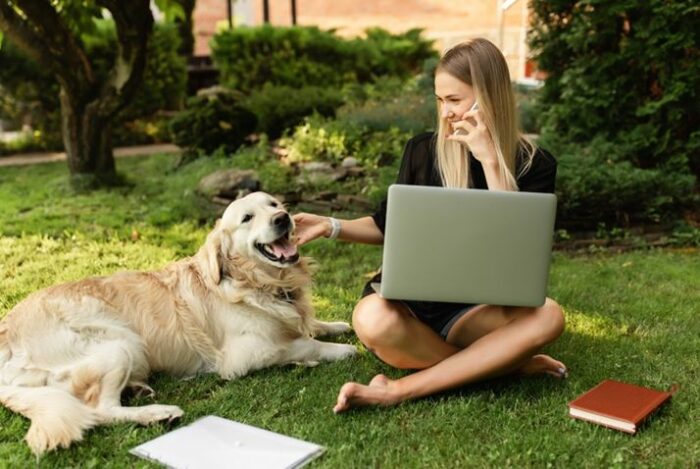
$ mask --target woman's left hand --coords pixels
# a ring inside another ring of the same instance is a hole
[[[483,165],[497,165],[498,160],[492,138],[480,115],[480,111],[477,109],[463,114],[461,120],[452,123],[452,134],[447,137],[450,140],[455,141],[467,146],[475,158]]]

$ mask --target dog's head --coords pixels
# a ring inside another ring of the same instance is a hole
[[[282,269],[295,265],[299,262],[299,253],[291,237],[294,227],[293,221],[283,205],[270,195],[263,192],[256,192],[232,202],[228,207],[207,240],[205,248],[209,262],[209,270],[215,281],[219,282],[223,263],[228,259],[237,258]]]

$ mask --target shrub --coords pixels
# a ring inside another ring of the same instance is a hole
[[[395,126],[405,132],[419,133],[434,128],[436,120],[436,108],[432,84],[428,90],[421,85],[422,77],[418,76],[405,81],[395,77],[383,77],[374,82],[362,85],[347,85],[343,91],[346,96],[347,103],[336,111],[339,120],[352,126],[366,127],[372,131],[383,131]]]
[[[677,213],[688,207],[693,201],[693,189],[694,179],[692,175],[679,173],[671,168],[641,169],[630,163],[629,149],[599,137],[584,147],[575,144],[543,143],[546,148],[551,148],[559,161],[557,182],[558,208],[558,226],[574,229],[591,229],[603,223],[613,226],[628,225],[632,223],[667,222]]]
[[[700,29],[700,8],[695,0],[681,0],[670,2],[664,0],[601,2],[561,0],[533,0],[532,4],[533,22],[530,43],[539,67],[549,75],[541,91],[542,135],[558,137],[586,148],[591,141],[608,141],[622,168],[648,182],[639,187],[657,192],[638,195],[649,203],[642,211],[655,211],[652,199],[674,198],[667,207],[681,207],[689,196],[663,183],[651,184],[652,176],[642,176],[639,171],[648,171],[664,180],[678,178],[681,187],[687,188],[688,175],[700,176],[700,53],[697,33]],[[612,194],[619,183],[611,179],[606,192]],[[581,152],[599,153],[600,147],[592,147]],[[591,169],[590,162],[581,160],[582,169]]]
[[[296,89],[286,86],[273,86],[268,84],[260,90],[255,92],[243,102],[243,105],[255,113],[258,120],[258,131],[264,132],[271,138],[278,138],[286,129],[290,129],[303,121],[304,117],[311,115],[315,112],[323,116],[333,116],[337,107],[344,103],[341,94],[337,89],[323,88],[312,86]]]
[[[516,82],[513,87],[518,105],[518,109],[520,125],[524,133],[534,134],[538,134],[540,131],[538,120],[540,109],[537,104],[537,100],[539,95],[539,87]]]
[[[265,25],[256,28],[244,27],[224,31],[216,35],[212,42],[212,52],[215,64],[219,70],[222,84],[246,93],[261,87],[267,83],[298,88],[306,86],[339,86],[345,83],[372,81],[378,76],[393,74],[405,77],[418,72],[423,61],[428,57],[436,55],[431,42],[420,38],[420,29],[397,35],[392,35],[379,29],[369,30],[367,39],[342,39],[330,31],[322,31],[315,27],[276,27]]]
[[[349,104],[340,108],[337,113],[338,120],[352,126],[364,127],[371,131],[385,131],[391,128],[397,128],[403,132],[416,134],[434,128],[436,120],[435,114],[436,110],[434,99],[415,94],[408,93],[403,96],[385,98],[381,101],[369,100],[359,104]]]
[[[0,156],[9,155],[17,153],[37,152],[49,150],[46,146],[40,132],[36,131],[33,132],[23,133],[17,138],[7,142],[0,140]]]
[[[379,131],[373,131],[366,127],[355,125],[339,120],[327,120],[317,116],[309,119],[302,125],[298,126],[290,137],[284,138],[280,141],[281,145],[289,151],[288,159],[292,161],[325,161],[338,164],[346,157],[351,156],[357,158],[360,163],[367,168],[372,169],[391,164],[401,157],[404,146],[411,135],[395,127]]]
[[[27,149],[58,149],[62,148],[60,132],[59,87],[53,77],[33,61],[28,59],[9,39],[5,38],[0,45],[0,93],[2,101],[1,113],[4,118],[20,124],[27,123],[40,132],[41,138],[46,139],[56,146],[52,148],[45,142],[36,142]]]
[[[116,146],[141,145],[169,142],[171,141],[171,135],[169,126],[172,113],[155,113],[149,116],[134,119],[123,123],[113,128],[112,142]]]
[[[170,125],[174,143],[187,149],[190,154],[201,151],[210,154],[221,147],[228,152],[233,152],[244,143],[246,137],[255,130],[257,123],[256,115],[241,105],[238,99],[228,94],[213,95],[193,97],[188,100],[186,109],[173,118]]]
[[[381,28],[375,27],[366,30],[366,39],[358,40],[360,47],[366,47],[373,53],[368,54],[373,58],[369,71],[374,76],[391,76],[406,77],[420,72],[426,59],[435,58],[437,54],[433,47],[432,41],[421,38],[422,30],[418,28],[411,29],[403,33],[393,34]]]

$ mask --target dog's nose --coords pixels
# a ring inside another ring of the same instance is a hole
[[[273,226],[280,229],[284,229],[288,228],[291,224],[291,220],[289,215],[285,212],[279,212],[273,216],[272,220]]]

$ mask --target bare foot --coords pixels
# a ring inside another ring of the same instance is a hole
[[[517,371],[524,375],[531,375],[544,373],[559,378],[566,378],[568,374],[566,367],[563,363],[547,355],[540,354],[532,357]]]
[[[367,386],[358,383],[350,382],[343,385],[339,393],[336,404],[333,409],[334,413],[338,413],[346,411],[353,407],[372,405],[376,405],[389,406],[398,403],[400,399],[393,385],[394,381],[388,379],[385,375],[379,374],[374,377]]]

